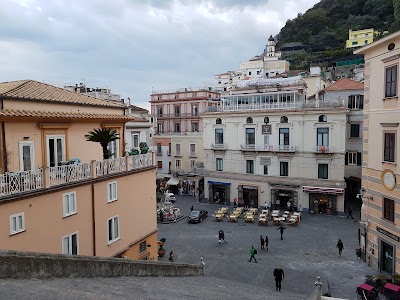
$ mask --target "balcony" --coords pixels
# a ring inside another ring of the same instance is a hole
[[[221,143],[223,144],[211,144],[211,149],[214,150],[226,150],[227,146],[228,145]]]
[[[269,152],[278,152],[291,153],[296,152],[296,146],[286,145],[263,145],[245,144],[241,144],[240,146],[240,150],[245,151],[250,151]]]
[[[0,175],[0,198],[3,197],[21,193],[39,190],[56,186],[82,181],[112,174],[120,173],[149,167],[153,166],[153,161],[152,152],[147,154],[135,155],[112,159],[59,166],[27,171],[6,173]]]
[[[323,154],[328,153],[326,154],[333,153],[333,146],[321,145],[315,145],[313,149],[313,152],[317,154]]]
[[[155,135],[160,136],[201,136],[204,134],[201,132],[193,132],[189,131],[179,132],[169,131],[165,131],[163,132],[156,132]]]
[[[198,113],[192,112],[194,113],[182,113],[164,114],[157,114],[158,121],[159,120],[168,119],[185,118],[185,119],[190,118],[200,118],[200,114],[197,112]]]

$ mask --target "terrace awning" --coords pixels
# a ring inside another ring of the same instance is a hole
[[[307,186],[303,186],[303,192],[315,193],[334,194],[342,194],[344,193],[344,189],[342,188],[337,188],[319,187]]]
[[[177,185],[179,183],[179,179],[176,177],[171,177],[166,184],[169,185]]]

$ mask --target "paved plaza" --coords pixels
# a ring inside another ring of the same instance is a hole
[[[196,299],[282,299],[286,300],[307,299],[314,287],[316,276],[322,276],[324,292],[327,292],[328,280],[332,296],[356,300],[355,287],[363,282],[365,274],[374,274],[373,270],[356,257],[355,250],[358,245],[357,231],[358,223],[339,216],[315,215],[304,214],[299,227],[288,226],[284,233],[284,240],[281,241],[277,226],[270,225],[262,227],[255,223],[250,225],[240,218],[238,224],[227,221],[215,222],[211,215],[220,206],[197,203],[192,196],[177,196],[176,206],[180,207],[183,214],[189,214],[191,204],[196,209],[205,209],[209,211],[209,217],[199,224],[190,224],[183,220],[177,223],[159,224],[159,238],[166,238],[165,247],[168,253],[173,249],[176,262],[199,264],[202,256],[206,265],[206,277],[165,277],[137,278],[133,277],[111,278],[79,278],[15,280],[0,280],[0,299],[16,300],[23,299]],[[282,267],[285,273],[281,292],[276,292],[273,274],[274,267]],[[260,234],[269,236],[269,251],[260,251]],[[342,239],[345,247],[342,258],[338,256],[336,245],[338,238]],[[259,250],[256,256],[258,263],[249,262],[251,244]],[[221,228],[225,231],[225,238],[228,243],[218,244],[218,232]],[[168,254],[160,260],[168,262]]]

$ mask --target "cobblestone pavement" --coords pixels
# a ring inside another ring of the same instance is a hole
[[[356,259],[355,250],[358,245],[357,233],[358,223],[338,216],[316,215],[304,214],[299,227],[288,226],[284,233],[284,239],[280,240],[279,232],[276,226],[269,225],[265,227],[246,223],[241,218],[237,224],[227,221],[215,222],[210,215],[220,206],[215,205],[196,203],[193,197],[177,196],[176,204],[181,210],[182,214],[189,214],[191,204],[196,209],[204,208],[209,211],[209,217],[199,224],[189,224],[185,220],[169,224],[159,224],[159,238],[167,238],[165,245],[167,253],[173,249],[176,262],[191,263],[200,263],[200,256],[205,260],[206,277],[190,277],[136,278],[132,277],[114,278],[90,278],[31,280],[0,280],[0,300],[39,299],[180,299],[281,299],[289,300],[306,299],[313,289],[316,276],[321,276],[325,293],[329,283],[332,296],[356,300],[355,287],[363,282],[365,274],[375,274],[365,263]],[[278,266],[282,267],[286,273],[282,286],[282,292],[275,291],[273,275],[273,269]],[[260,250],[259,238],[261,234],[269,236],[269,252]],[[248,263],[251,244],[258,248],[257,263]],[[337,255],[336,242],[340,237],[343,241],[345,249],[341,258]],[[220,228],[224,230],[227,244],[218,245],[218,232]],[[169,256],[164,256],[160,261],[167,261]]]

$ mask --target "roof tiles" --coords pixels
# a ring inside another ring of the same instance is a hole
[[[324,89],[324,91],[331,91],[350,90],[362,90],[364,89],[364,85],[362,82],[356,81],[346,78],[342,78],[331,85]]]

